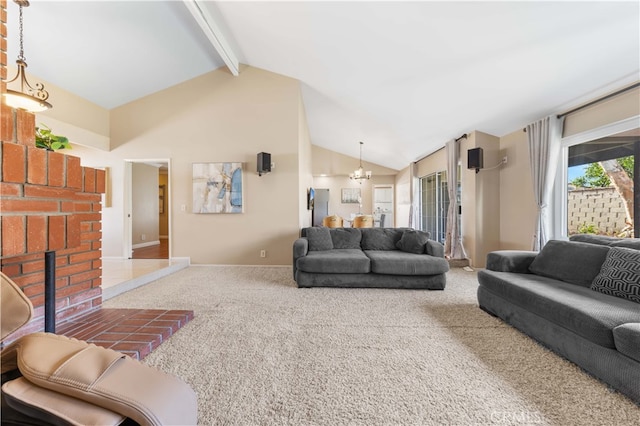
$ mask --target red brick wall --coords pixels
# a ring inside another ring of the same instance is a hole
[[[50,250],[56,251],[56,318],[58,322],[92,310],[101,305],[101,195],[105,187],[104,171],[81,166],[79,158],[57,152],[51,152],[35,147],[35,115],[21,110],[15,110],[2,103],[0,113],[0,239],[0,269],[20,286],[33,303],[35,310],[34,320],[12,339],[25,333],[44,330],[44,252]],[[0,58],[2,80],[6,79],[6,0],[0,0]],[[6,91],[6,83],[1,83],[0,92]]]

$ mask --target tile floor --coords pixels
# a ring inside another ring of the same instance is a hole
[[[102,278],[103,300],[107,300],[120,294],[185,268],[189,266],[190,262],[188,258],[160,259],[132,259],[110,258],[102,258]]]

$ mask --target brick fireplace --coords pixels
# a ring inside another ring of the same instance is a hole
[[[72,155],[35,148],[35,117],[32,113],[7,107],[3,101],[0,111],[0,269],[17,283],[33,303],[35,310],[34,320],[8,340],[12,340],[20,335],[44,329],[44,252],[56,251],[56,321],[61,322],[97,309],[102,303],[101,276],[101,194],[105,189],[105,171],[82,166],[79,158]],[[0,0],[0,33],[1,93],[6,92],[7,65],[7,0]]]

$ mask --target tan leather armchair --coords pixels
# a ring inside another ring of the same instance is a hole
[[[337,215],[333,215],[331,216],[327,216],[323,218],[323,226],[331,228],[338,228],[343,227],[343,218]]]
[[[197,425],[197,399],[194,391],[179,378],[164,373],[118,352],[74,339],[49,333],[34,333],[22,337],[2,349],[0,362],[2,374],[2,425],[134,425]],[[33,314],[32,304],[13,281],[0,271],[1,289],[0,298],[1,320],[0,327],[2,340],[29,322]]]

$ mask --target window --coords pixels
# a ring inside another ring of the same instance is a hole
[[[449,199],[447,183],[447,175],[445,171],[441,171],[427,176],[420,179],[421,206],[420,215],[420,229],[426,231],[430,232],[431,239],[444,243],[445,241],[447,225],[447,215],[449,204]]]
[[[555,219],[559,225],[556,229],[556,235],[567,237],[579,233],[585,233],[621,237],[640,237],[640,223],[636,219],[640,217],[640,193],[636,190],[640,177],[638,160],[640,160],[640,131],[637,118],[621,122],[563,140],[563,167],[558,168],[561,174],[556,178],[556,199],[562,208],[556,210],[559,214]]]

